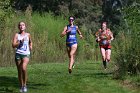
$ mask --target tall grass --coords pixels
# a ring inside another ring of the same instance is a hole
[[[139,22],[140,18],[138,15],[140,14],[139,9],[137,6],[130,6],[124,9],[124,13],[126,14],[125,18],[127,19],[129,27],[130,32],[129,33],[125,32],[128,30],[126,29],[120,29],[122,30],[118,36],[115,44],[114,45],[116,52],[114,59],[117,65],[118,65],[118,69],[116,73],[115,74],[116,77],[121,78],[127,76],[128,74],[133,75],[138,75],[139,77],[140,73],[140,47],[139,49],[140,43],[140,36],[139,32],[140,28],[139,26],[140,20]]]
[[[63,51],[60,50],[60,46],[64,47],[66,46],[62,46],[63,44],[63,39],[60,38],[60,34],[63,29],[65,21],[64,19],[64,22],[62,17],[56,17],[56,18],[52,16],[49,14],[45,14],[42,16],[41,16],[38,14],[33,14],[32,17],[32,21],[34,25],[32,29],[33,29],[33,33],[34,37],[33,35],[34,48],[33,55],[34,57],[38,57],[38,61],[43,62],[48,62],[50,61],[55,62],[60,61],[62,57],[61,56]]]
[[[5,22],[4,29],[0,32],[2,33],[1,36],[0,46],[1,50],[0,55],[0,66],[10,66],[14,64],[14,54],[15,54],[14,50],[11,45],[14,34],[18,32],[18,28],[17,26],[20,21],[24,21],[25,22],[27,27],[26,31],[30,33],[33,41],[33,50],[31,53],[31,62],[29,63],[36,63],[55,62],[63,62],[68,61],[68,57],[67,55],[65,41],[66,37],[61,38],[60,35],[63,30],[63,29],[68,23],[68,21],[62,16],[53,16],[53,14],[49,13],[45,13],[41,15],[38,13],[32,13],[32,12],[29,7],[28,9],[24,12],[26,13],[18,12],[11,14],[14,16],[7,17]],[[80,28],[82,33],[83,33],[84,39],[80,39],[78,35],[77,34],[78,40],[78,49],[76,57],[76,61],[91,60],[98,60],[100,55],[96,55],[97,51],[99,52],[98,48],[95,47],[95,43],[96,44],[94,36],[90,34],[88,36],[89,39],[87,43],[87,41],[85,38],[87,37],[86,33],[88,32],[85,26],[83,26]]]

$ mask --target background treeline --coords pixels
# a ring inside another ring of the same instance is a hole
[[[33,46],[33,50],[31,56],[31,63],[60,62],[64,62],[68,60],[66,51],[65,46],[65,38],[60,38],[60,34],[65,26],[68,22],[68,16],[72,15],[76,17],[75,23],[79,26],[84,36],[84,40],[79,40],[79,44],[76,61],[81,62],[85,62],[86,60],[101,61],[101,58],[99,50],[98,45],[95,41],[94,33],[100,28],[100,22],[104,20],[108,22],[111,29],[114,34],[115,39],[112,43],[113,48],[112,49],[112,63],[116,64],[117,68],[115,75],[118,78],[128,74],[128,72],[131,74],[139,74],[140,70],[140,47],[139,49],[140,43],[139,39],[140,37],[140,1],[136,0],[1,0],[0,3],[0,60],[0,66],[12,66],[14,63],[14,50],[11,46],[12,36],[13,38],[14,33],[18,32],[17,25],[19,21],[25,21],[27,25],[27,32],[31,33],[34,45]]]

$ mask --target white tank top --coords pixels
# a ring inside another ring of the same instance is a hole
[[[24,37],[24,42],[17,47],[16,52],[16,53],[26,55],[30,54],[29,43],[29,38],[27,33],[23,36],[20,35],[22,34],[18,34],[18,39],[17,37],[18,41],[19,41],[23,39]]]

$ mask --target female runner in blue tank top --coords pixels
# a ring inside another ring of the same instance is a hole
[[[61,33],[61,37],[65,36],[66,34],[66,41],[67,51],[69,59],[69,66],[68,69],[70,74],[72,72],[72,68],[74,64],[75,55],[77,48],[77,40],[76,35],[77,31],[78,33],[80,37],[80,38],[84,38],[83,37],[80,30],[79,30],[78,26],[74,25],[74,18],[75,17],[71,16],[69,18],[69,25],[65,26],[63,32]]]

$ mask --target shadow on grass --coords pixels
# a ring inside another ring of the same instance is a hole
[[[18,87],[18,79],[15,77],[1,76],[0,77],[0,93],[14,93],[14,91],[9,87]]]
[[[106,72],[108,73],[99,72],[101,73],[94,73],[94,75],[102,77],[102,76],[105,77],[109,77],[113,74],[110,72]]]
[[[79,74],[74,74],[74,76],[83,77],[83,78],[88,77],[99,78],[97,79],[102,78],[107,78],[112,76],[112,73],[108,73],[98,72],[97,73],[93,72],[94,73],[79,73],[81,74],[77,73]]]
[[[19,87],[19,83],[18,78],[14,77],[6,76],[0,76],[0,93],[19,93],[15,91],[15,87],[16,88],[18,89]],[[48,85],[40,83],[28,82],[28,84],[29,88],[34,89],[39,89],[38,86],[40,87],[41,86],[48,86]]]

